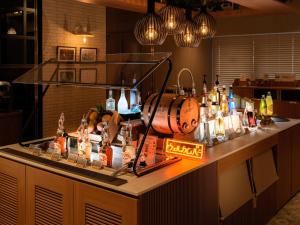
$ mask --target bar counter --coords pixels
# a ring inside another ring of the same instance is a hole
[[[281,122],[234,139],[207,149],[203,160],[183,159],[176,163],[141,177],[137,177],[131,174],[124,174],[117,177],[127,180],[127,183],[117,186],[61,170],[5,153],[1,149],[10,148],[23,152],[22,147],[17,144],[0,147],[0,172],[16,179],[17,189],[19,193],[16,213],[19,222],[29,222],[46,219],[51,222],[51,213],[47,216],[42,216],[43,211],[40,207],[47,207],[46,201],[37,206],[39,188],[44,188],[41,192],[50,194],[59,193],[62,198],[62,213],[56,218],[64,224],[84,224],[88,221],[96,223],[109,218],[117,224],[126,224],[130,225],[139,224],[155,224],[159,225],[178,224],[233,224],[241,218],[245,218],[245,211],[249,216],[249,223],[263,224],[295,194],[300,188],[299,180],[300,150],[298,140],[300,129],[300,120],[292,119],[288,122]],[[271,194],[274,198],[274,209],[262,216],[254,212],[264,210],[268,203],[264,202]],[[24,213],[20,207],[32,207]],[[111,170],[102,170],[103,173],[112,174]],[[49,188],[49,192],[44,190]],[[55,215],[56,210],[52,210]],[[23,193],[26,197],[22,198]]]

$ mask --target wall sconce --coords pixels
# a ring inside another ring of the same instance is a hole
[[[65,30],[66,30],[75,35],[82,38],[84,45],[87,41],[87,38],[91,38],[95,36],[91,33],[89,18],[87,21],[87,22],[86,26],[83,26],[79,23],[76,24],[73,29],[69,29],[69,28],[66,17],[65,15],[65,22],[64,26]]]

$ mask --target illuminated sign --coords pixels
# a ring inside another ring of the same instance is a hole
[[[199,143],[189,142],[179,140],[171,139],[165,139],[165,149],[166,153],[178,155],[180,155],[192,158],[201,159],[203,158],[204,154],[205,145]]]

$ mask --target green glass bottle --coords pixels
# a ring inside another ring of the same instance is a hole
[[[262,116],[266,116],[267,114],[267,106],[266,102],[265,95],[262,95],[260,102],[259,109],[259,114]]]

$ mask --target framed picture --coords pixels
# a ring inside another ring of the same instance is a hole
[[[97,69],[95,68],[89,68],[85,69],[80,69],[80,77],[79,82],[82,83],[89,84],[93,84],[97,83]]]
[[[76,47],[69,47],[61,46],[57,46],[57,60],[63,62],[75,62],[76,58]]]
[[[58,81],[64,83],[75,83],[76,81],[76,69],[72,69],[74,68],[70,69],[59,69],[58,72]]]
[[[95,62],[97,59],[97,48],[80,48],[80,61],[83,62]]]

